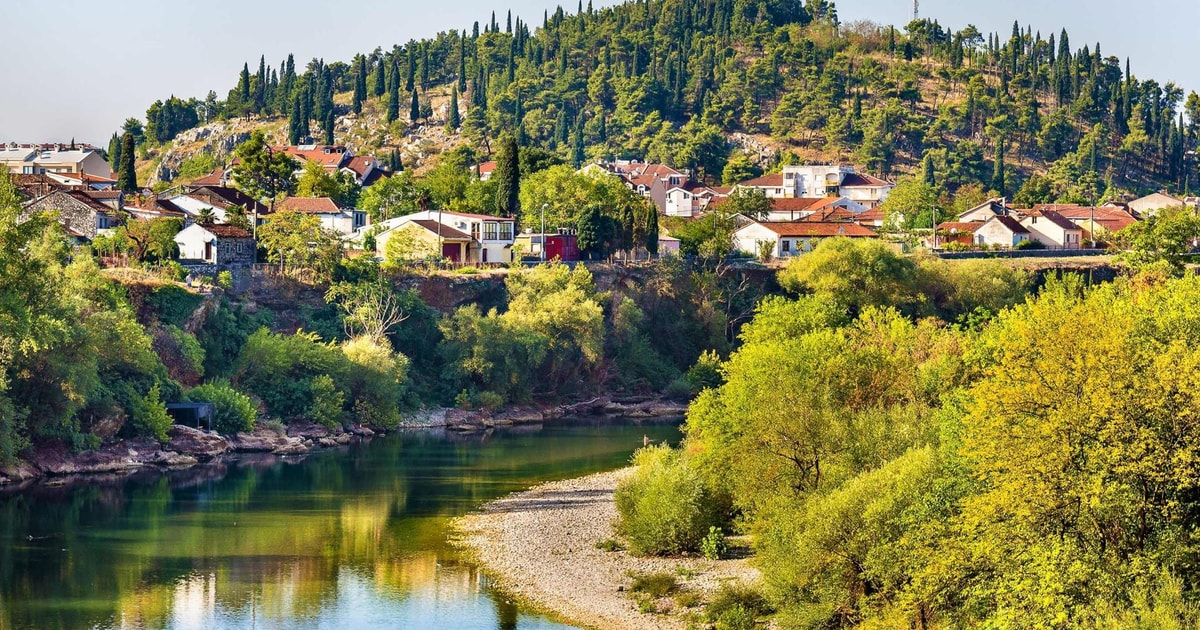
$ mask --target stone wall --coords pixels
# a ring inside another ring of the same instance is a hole
[[[97,209],[67,194],[56,192],[30,203],[22,214],[22,219],[26,219],[33,213],[57,211],[59,215],[59,222],[67,228],[85,236],[89,240],[94,239],[97,233]]]

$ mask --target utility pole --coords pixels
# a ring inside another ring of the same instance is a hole
[[[913,21],[917,21],[919,18],[919,0],[914,0],[913,7]]]

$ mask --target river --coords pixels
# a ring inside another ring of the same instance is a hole
[[[448,540],[448,521],[496,497],[549,480],[568,478],[621,467],[647,434],[653,440],[679,440],[676,424],[599,423],[502,430],[485,435],[459,436],[437,432],[410,432],[297,458],[254,456],[167,474],[149,471],[108,483],[74,483],[0,495],[0,630],[115,629],[289,629],[400,628],[540,630],[568,628],[508,601],[475,566],[464,560]]]

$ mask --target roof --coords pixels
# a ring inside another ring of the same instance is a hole
[[[195,180],[190,184],[194,186],[220,186],[224,184],[225,180],[225,172],[223,168],[217,168],[211,173]]]
[[[421,220],[413,220],[409,222],[415,224],[423,228],[432,233],[439,234],[441,238],[452,240],[463,240],[470,241],[474,240],[471,236],[461,231],[446,225],[438,223],[437,221],[423,219]]]
[[[994,220],[999,222],[1013,233],[1016,234],[1030,234],[1029,230],[1023,226],[1012,217],[1005,215],[997,215],[988,221]]]
[[[90,190],[85,192],[90,198],[97,200],[116,200],[121,199],[123,195],[122,191],[116,190],[110,190],[98,191]]]
[[[1045,210],[1035,213],[1031,213],[1026,216],[1044,218],[1061,229],[1066,230],[1077,230],[1081,228],[1059,213],[1051,210]]]
[[[321,145],[301,145],[299,146],[290,146],[274,147],[274,150],[283,152],[303,163],[307,161],[314,161],[326,168],[336,169],[341,167],[345,161],[354,155],[344,146]]]
[[[494,171],[497,165],[496,161],[489,161],[481,163],[478,167],[478,173],[483,174],[490,173]]]
[[[873,221],[877,220],[881,221],[886,219],[887,213],[880,206],[857,214],[855,218],[859,221]]]
[[[836,236],[855,237],[876,237],[876,232],[855,223],[821,222],[761,222],[756,223],[780,236],[789,237],[832,237]]]
[[[134,213],[152,213],[171,216],[186,216],[187,214],[184,210],[170,201],[165,199],[142,199],[135,202],[136,205],[127,204],[126,209]]]
[[[336,203],[332,199],[325,197],[316,198],[294,197],[290,197],[276,203],[276,211],[287,211],[311,214],[340,214],[341,210]]]
[[[239,205],[249,212],[253,212],[257,205],[259,215],[268,212],[268,207],[237,189],[225,186],[202,186],[192,190],[188,196],[200,198],[207,202],[225,209],[233,205]]]
[[[1117,232],[1137,222],[1136,218],[1130,213],[1119,208],[1111,207],[1098,207],[1051,205],[1038,205],[1027,213],[1044,212],[1048,209],[1077,224],[1093,221],[1098,225],[1110,232]]]
[[[513,218],[485,215],[464,213],[448,211],[442,211],[441,214],[451,216],[474,219],[504,222],[516,222]],[[429,211],[433,213],[437,211]]]
[[[858,215],[850,210],[840,206],[821,209],[807,216],[800,219],[800,221],[809,222],[837,222],[852,221],[856,219]]]
[[[972,233],[984,224],[984,222],[945,222],[937,226],[938,230],[954,232],[968,232]]]
[[[247,239],[252,238],[252,234],[246,230],[228,225],[214,224],[200,226],[218,238],[232,238]]]
[[[746,187],[784,187],[782,172],[777,174],[767,175],[743,182],[739,185]]]
[[[893,184],[884,180],[864,174],[854,173],[848,173],[841,182],[841,187],[879,187],[894,186]]]
[[[86,191],[76,190],[55,190],[30,203],[34,203],[58,195],[66,195],[87,206],[98,213],[107,214],[114,212],[113,208],[98,201],[89,196]]]
[[[771,199],[772,211],[777,212],[794,212],[807,211],[830,200],[829,198],[823,197],[817,198],[779,198]]]

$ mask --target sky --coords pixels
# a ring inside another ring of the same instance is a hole
[[[502,24],[509,8],[535,26],[541,24],[543,12],[559,4],[550,0],[415,2],[411,0],[357,0],[351,4],[309,0],[137,0],[101,3],[90,0],[58,0],[54,2],[9,2],[0,11],[6,29],[0,44],[0,142],[90,142],[101,147],[128,116],[141,117],[152,102],[172,96],[203,98],[211,88],[224,98],[245,61],[255,67],[261,54],[275,67],[289,53],[295,53],[298,66],[317,56],[329,61],[348,60],[356,53],[434,35],[439,30],[470,29],[474,21],[487,22],[495,9]],[[1134,4],[1112,0],[921,0],[921,15],[957,30],[970,23],[984,32],[996,31],[1008,37],[1014,18],[1047,36],[1067,26],[1073,48],[1101,41],[1103,54],[1131,58],[1134,75],[1200,91],[1200,64],[1195,63],[1194,28],[1200,20],[1200,4],[1195,0],[1141,0]],[[912,17],[912,0],[841,0],[836,3],[842,22],[864,19],[884,24],[905,25]],[[616,4],[610,0],[593,0],[596,7]],[[573,12],[578,1],[570,0],[563,7]]]

